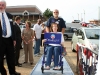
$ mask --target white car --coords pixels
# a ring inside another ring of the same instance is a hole
[[[77,43],[79,43],[87,47],[87,48],[92,49],[94,45],[96,46],[96,50],[99,49],[99,41],[100,31],[100,27],[95,28],[97,27],[89,28],[86,27],[82,27],[80,28],[73,34],[72,39],[71,45],[72,47],[72,51],[76,51]]]
[[[19,25],[19,26],[21,30],[21,33],[25,27],[25,25]]]
[[[19,25],[19,26],[21,30],[21,33],[25,27],[26,29],[25,25]],[[33,29],[34,24],[33,26],[32,24],[31,29]]]

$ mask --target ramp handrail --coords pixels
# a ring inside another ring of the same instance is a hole
[[[96,75],[97,70],[98,56],[98,51],[92,50],[88,48],[87,47],[82,45],[83,44],[77,43],[77,68],[76,69],[78,73],[78,75]]]

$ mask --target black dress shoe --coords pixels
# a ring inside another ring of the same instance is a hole
[[[4,59],[6,59],[6,56],[4,56]]]
[[[22,63],[24,64],[28,63],[26,62]]]
[[[30,65],[33,65],[33,63],[30,63]]]
[[[18,63],[20,64],[16,64],[15,66],[22,67],[22,64]]]
[[[21,75],[21,73],[16,72],[13,74],[9,74],[12,75]]]

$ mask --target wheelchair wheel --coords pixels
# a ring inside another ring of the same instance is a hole
[[[63,66],[61,66],[61,72],[63,75]]]
[[[42,66],[41,69],[42,73],[44,73],[44,66]]]

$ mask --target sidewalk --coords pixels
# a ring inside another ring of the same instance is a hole
[[[38,57],[34,57],[34,64],[32,65],[29,64],[31,63],[25,64],[23,64],[22,67],[16,67],[16,71],[21,73],[21,75],[30,75],[31,72],[35,65],[38,61],[40,59],[41,55]],[[20,52],[20,57],[19,62],[22,63],[24,62],[24,56],[25,58],[24,54],[24,50],[22,48]],[[5,59],[5,64],[4,62],[5,66],[6,70],[7,68],[7,73],[8,71],[6,61]],[[41,53],[43,53],[43,47],[41,47]],[[9,73],[7,74],[9,75]]]

